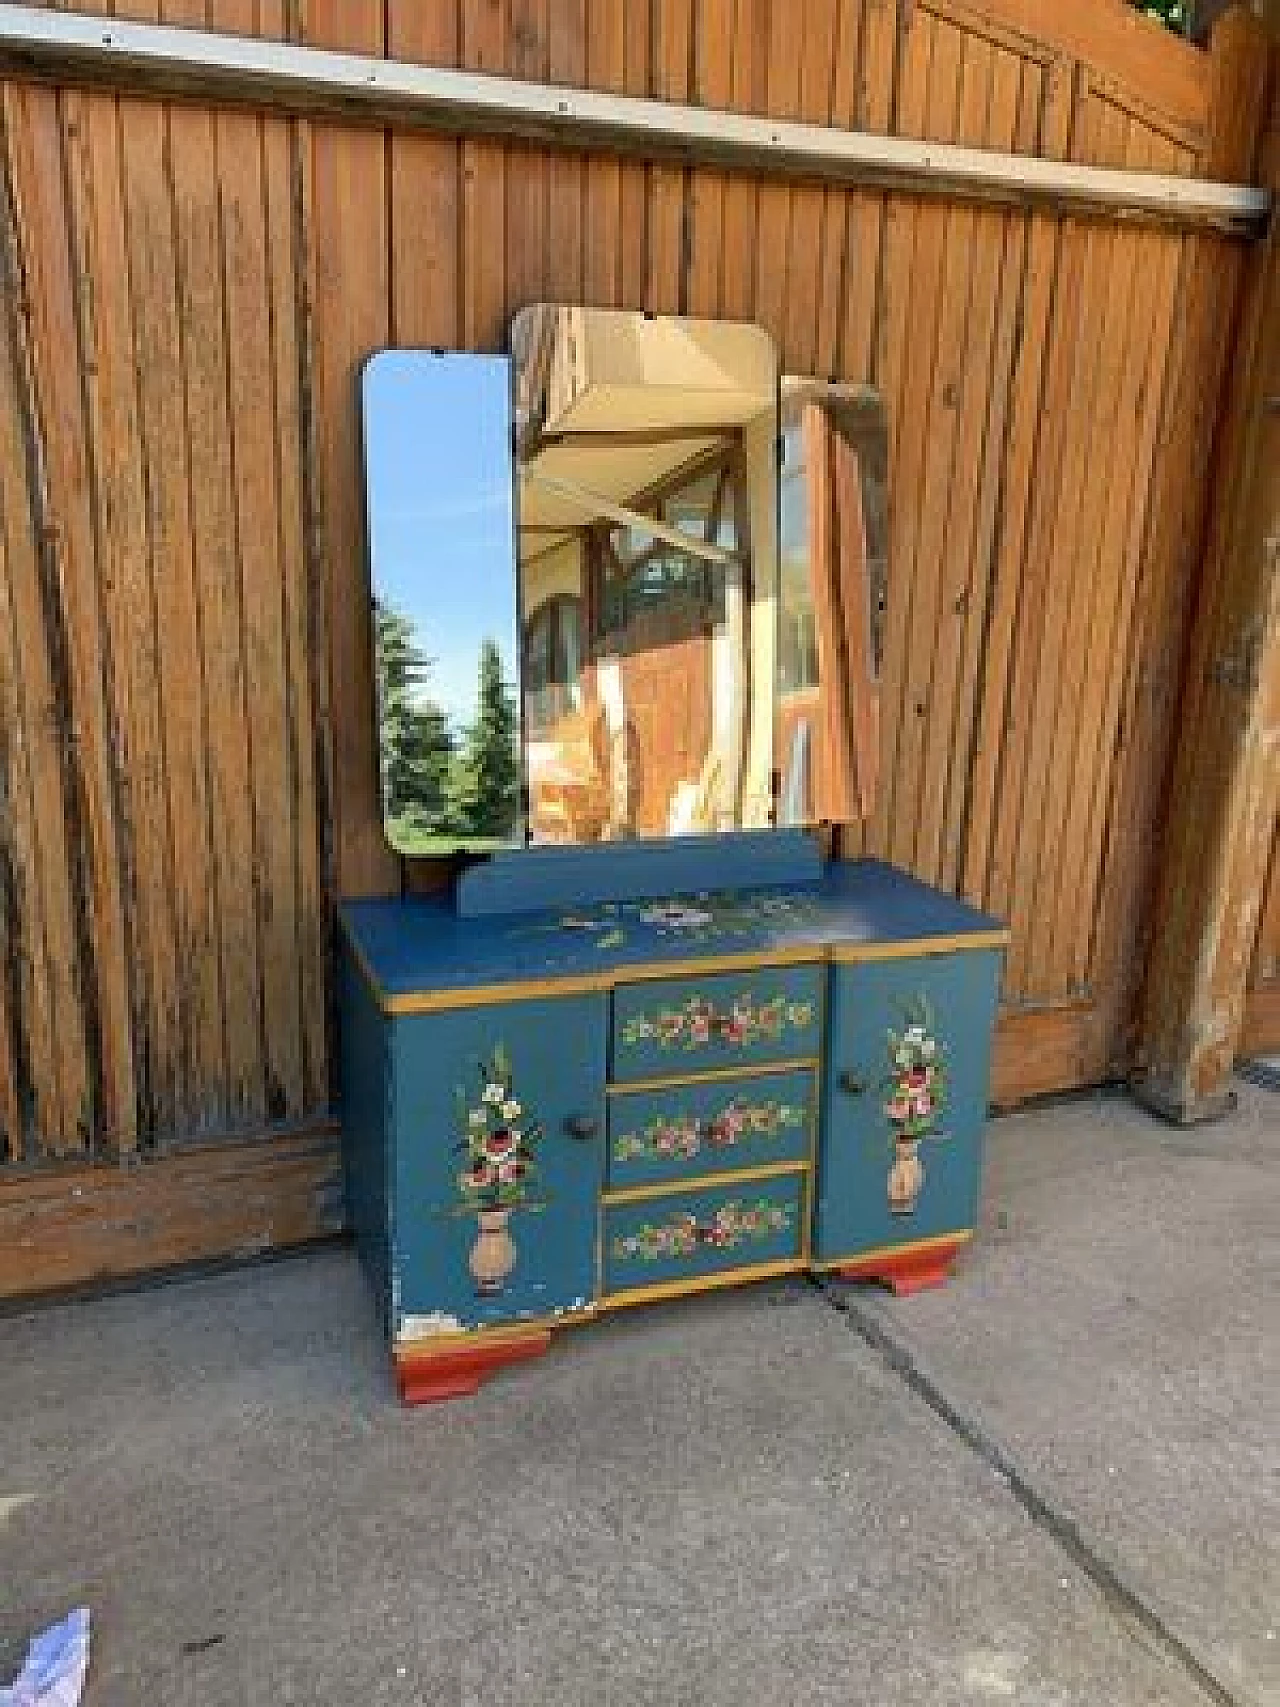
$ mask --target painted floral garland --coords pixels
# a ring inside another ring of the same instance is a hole
[[[731,1249],[749,1241],[763,1240],[792,1226],[792,1208],[761,1199],[750,1205],[734,1200],[723,1204],[709,1221],[699,1221],[696,1216],[685,1212],[674,1214],[664,1222],[643,1224],[633,1233],[615,1238],[612,1248],[614,1258],[621,1260],[659,1261],[691,1256],[701,1248]]]
[[[488,1060],[478,1064],[479,1091],[474,1101],[462,1086],[455,1091],[456,1121],[461,1135],[454,1148],[466,1158],[456,1178],[460,1194],[466,1208],[482,1211],[515,1208],[525,1203],[536,1178],[535,1149],[543,1130],[537,1120],[531,1120],[514,1091],[511,1063],[503,1044],[497,1043]]]
[[[660,1006],[653,1014],[640,1013],[629,1017],[622,1029],[622,1042],[629,1046],[651,1041],[664,1049],[678,1047],[691,1051],[710,1043],[713,1038],[733,1046],[745,1046],[760,1041],[778,1041],[789,1027],[803,1031],[813,1025],[815,1004],[810,1001],[790,1002],[780,993],[758,1004],[748,991],[734,999],[728,1012],[718,1014],[709,998],[694,995],[678,1006]]]
[[[774,1137],[803,1125],[807,1114],[806,1107],[772,1100],[753,1105],[737,1098],[706,1120],[689,1115],[658,1116],[638,1132],[620,1134],[614,1145],[614,1158],[620,1164],[639,1159],[666,1159],[674,1156],[687,1161],[697,1156],[704,1145],[720,1150],[757,1137]]]

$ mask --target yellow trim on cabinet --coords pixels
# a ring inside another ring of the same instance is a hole
[[[621,986],[693,977],[808,965],[818,968],[826,963],[828,957],[821,946],[809,946],[802,950],[784,950],[711,959],[633,963],[597,973],[569,973],[557,978],[543,978],[388,996],[371,980],[371,986],[382,1012],[398,1016],[566,995],[609,992]]]
[[[669,1197],[684,1197],[687,1193],[810,1173],[812,1165],[806,1160],[770,1164],[738,1170],[728,1170],[662,1182],[603,1191],[601,1201],[605,1208]]]
[[[630,1081],[611,1081],[606,1086],[606,1095],[613,1096],[647,1093],[683,1087],[743,1079],[757,1079],[801,1071],[814,1071],[822,1064],[819,1056],[810,1056],[772,1061],[766,1063],[752,1062],[733,1067],[708,1069],[701,1072]]]
[[[839,965],[913,958],[958,952],[1000,948],[1008,945],[1011,934],[1007,926],[964,934],[934,936],[873,943],[842,942],[828,945],[828,957],[831,963]]]
[[[608,993],[614,985],[611,975],[603,973],[566,976],[558,980],[542,980],[462,987],[448,990],[422,991],[389,997],[373,985],[375,998],[382,1012],[396,1017],[443,1012],[475,1007],[509,1004],[521,1001],[586,994]]]
[[[823,1058],[828,1054],[832,980],[824,977],[819,994],[819,1034],[822,1053],[815,1065],[814,1094],[811,1099],[809,1115],[809,1169],[803,1189],[803,1217],[801,1229],[801,1252],[807,1263],[812,1251],[821,1138],[822,1086],[819,1076]]]
[[[764,968],[776,968],[808,965],[819,966],[825,959],[824,945],[809,944],[790,948],[783,948],[703,959],[641,962],[616,968],[612,976],[615,985],[656,982],[671,977],[680,978],[712,973],[732,973]]]
[[[663,1301],[755,1280],[763,1280],[804,1271],[808,1265],[802,1255],[755,1266],[746,1266],[710,1274],[665,1282],[605,1295],[599,1302],[600,1313],[641,1304]]]
[[[827,1271],[852,1264],[875,1260],[881,1257],[925,1251],[945,1245],[957,1245],[971,1241],[976,1233],[973,1227],[910,1242],[889,1244],[853,1252],[840,1257],[815,1260],[808,1265],[814,1272]]]
[[[622,986],[675,979],[798,966],[846,965],[1003,948],[1011,941],[1008,929],[876,943],[838,943],[792,951],[763,951],[749,955],[693,961],[667,961],[630,964],[607,971],[388,995],[379,984],[360,949],[347,934],[353,957],[381,1013],[398,1017],[585,994],[606,994]]]

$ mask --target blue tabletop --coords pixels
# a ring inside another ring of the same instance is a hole
[[[341,925],[381,996],[394,998],[414,993],[615,972],[638,964],[707,961],[832,944],[888,944],[922,938],[983,936],[1002,929],[1002,923],[886,864],[869,860],[829,865],[818,880],[778,887],[698,892],[657,899],[591,903],[581,908],[474,918],[459,918],[447,898],[417,897],[346,902],[340,910]]]

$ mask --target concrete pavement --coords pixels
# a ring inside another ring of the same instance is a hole
[[[1135,1703],[1277,1701],[1276,1252],[1280,1099],[1251,1091],[1238,1121],[1196,1134],[1169,1133],[1123,1101],[1087,1100],[996,1122],[988,1174],[988,1230],[946,1291],[900,1302],[863,1288],[758,1288],[625,1315],[559,1337],[550,1354],[454,1405],[406,1411],[395,1404],[372,1312],[349,1250],[0,1318],[0,1679],[15,1669],[29,1631],[84,1600],[96,1619],[88,1707],[426,1703],[750,1707],[757,1703]]]

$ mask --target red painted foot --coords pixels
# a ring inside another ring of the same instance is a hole
[[[840,1266],[838,1272],[843,1279],[875,1280],[889,1287],[896,1296],[906,1296],[944,1284],[956,1255],[966,1239],[957,1238],[932,1241],[924,1245],[880,1252],[865,1259]]]
[[[396,1356],[396,1377],[402,1401],[407,1404],[427,1403],[475,1394],[485,1380],[504,1366],[541,1355],[550,1344],[550,1330],[505,1337],[487,1335],[473,1345],[459,1344],[448,1350],[416,1348],[402,1350]]]

